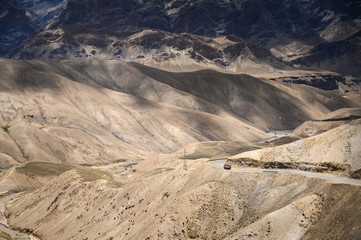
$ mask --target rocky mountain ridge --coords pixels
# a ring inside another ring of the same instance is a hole
[[[361,2],[346,0],[340,1],[330,1],[324,2],[315,0],[309,1],[290,1],[286,0],[278,1],[261,0],[255,1],[247,0],[237,1],[181,0],[168,0],[164,1],[156,0],[149,1],[127,0],[118,1],[112,0],[106,3],[97,0],[81,1],[74,0],[69,2],[66,9],[55,19],[49,28],[55,28],[66,25],[85,26],[97,29],[106,29],[121,32],[138,30],[142,28],[158,29],[176,33],[186,32],[198,35],[215,37],[233,34],[253,43],[260,44],[268,44],[280,37],[291,39],[297,39],[309,42],[319,41],[323,39],[328,41],[333,39],[319,32],[341,22],[350,25],[352,21],[359,19],[361,10]]]
[[[78,47],[79,43],[77,39],[79,35],[88,33],[91,28],[94,36],[87,37],[101,39],[105,34],[94,35],[94,33],[107,32],[111,35],[134,33],[148,29],[170,35],[179,34],[178,38],[187,38],[187,34],[196,35],[200,38],[208,37],[215,38],[231,36],[239,42],[247,42],[261,49],[269,57],[271,52],[273,61],[286,62],[280,65],[288,65],[315,70],[326,70],[333,71],[346,75],[360,76],[360,44],[361,40],[358,32],[361,28],[361,1],[330,1],[325,2],[317,0],[307,1],[291,1],[285,0],[275,1],[261,0],[255,1],[245,0],[241,1],[173,0],[162,1],[158,0],[146,1],[127,0],[117,1],[113,0],[105,2],[96,0],[81,1],[77,0],[63,1],[38,1],[33,3],[23,0],[19,0],[16,9],[24,8],[27,16],[20,18],[24,26],[38,26],[25,30],[21,27],[13,28],[17,35],[22,36],[17,39],[11,38],[11,44],[4,48],[2,55],[10,56],[16,58],[51,58],[55,56],[78,57],[84,55],[93,55]],[[67,43],[50,50],[62,49],[56,54],[49,54],[45,51],[38,52],[31,48],[36,41],[38,45],[45,44],[41,48],[47,48],[47,44],[53,40],[54,45],[63,43],[53,39],[52,33],[61,30],[67,32]],[[140,48],[154,49],[154,41],[160,40],[148,38],[145,42],[132,42],[134,48],[141,52]],[[123,59],[128,59],[153,66],[152,59],[142,58],[142,53],[134,57],[119,57]],[[197,60],[202,61],[205,56],[196,51],[189,52],[190,57],[187,61]],[[167,49],[159,55],[155,50],[147,51],[163,61],[162,54],[171,56],[172,52]],[[231,65],[229,59],[223,59],[219,58],[213,65]],[[242,55],[243,47],[232,49],[232,53],[238,56]],[[106,36],[102,45],[108,48],[112,46]],[[184,41],[191,41],[195,40],[194,45],[198,44],[196,38],[189,38]],[[69,49],[68,44],[73,46],[74,50]],[[176,43],[170,48],[178,48]],[[237,73],[243,70],[235,68]],[[5,31],[4,36],[11,34]],[[206,47],[202,52],[209,51]],[[6,21],[4,27],[10,24]],[[115,58],[111,54],[108,58]],[[247,63],[243,68],[247,68]]]
[[[230,36],[215,38],[202,37],[186,33],[180,34],[174,34],[158,30],[147,30],[125,33],[119,33],[102,30],[94,30],[90,28],[68,26],[60,28],[41,32],[25,45],[23,49],[10,56],[16,59],[50,59],[58,57],[65,58],[91,58],[123,60],[137,62],[161,68],[171,69],[180,71],[195,70],[205,68],[223,69],[235,72],[249,72],[255,71],[271,72],[280,69],[291,69],[292,67],[273,56],[269,50],[246,42],[239,38]]]

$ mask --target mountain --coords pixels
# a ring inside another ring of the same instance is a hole
[[[164,5],[164,1],[149,1],[125,0],[118,1],[114,0],[107,1],[107,2],[95,0],[85,1],[80,1],[74,0],[69,2],[66,8],[54,21],[50,26],[50,28],[58,27],[63,25],[82,26],[98,29],[103,29],[112,30],[118,32],[125,32],[137,30],[145,28],[168,30],[168,23],[165,15],[163,11]]]
[[[216,37],[216,36],[233,34],[253,43],[267,44],[281,37],[303,40],[309,42],[320,40],[319,32],[335,22],[351,21],[360,17],[361,5],[359,1],[346,0],[340,1],[292,1],[284,0],[274,1],[264,0],[254,1],[250,0],[242,1],[228,1],[190,0],[176,1],[172,0],[162,1],[158,0],[148,1],[137,1],[133,0],[111,1],[104,2],[96,0],[80,1],[69,1],[67,7],[52,24],[50,28],[56,28],[63,25],[84,26],[99,29],[106,29],[121,32],[138,30],[142,28],[158,29],[176,33],[186,32],[198,35]]]
[[[259,239],[276,236],[280,239],[322,239],[330,236],[339,236],[343,239],[357,239],[360,232],[358,217],[361,213],[356,204],[361,201],[360,186],[355,185],[331,183],[324,180],[299,175],[262,173],[236,173],[219,170],[211,166],[207,162],[188,161],[189,171],[182,170],[183,161],[173,156],[168,156],[172,163],[151,171],[122,172],[123,166],[113,166],[108,169],[117,177],[113,179],[106,175],[105,168],[91,169],[69,169],[48,181],[47,185],[29,193],[7,205],[5,213],[11,226],[15,226],[42,239],[105,239],[213,239]],[[38,168],[33,168],[29,165],[13,173],[28,179]],[[56,169],[57,166],[47,166]],[[343,218],[343,223],[337,222]],[[74,224],[70,228],[69,223]]]
[[[21,31],[23,35],[29,38],[27,43],[15,41],[10,47],[4,48],[3,55],[18,58],[49,58],[60,55],[68,57],[88,55],[87,49],[84,50],[77,46],[83,44],[86,38],[106,39],[101,45],[108,48],[113,48],[111,39],[119,34],[126,35],[148,29],[168,35],[180,34],[178,38],[191,35],[206,38],[215,39],[230,36],[242,45],[231,50],[233,54],[240,56],[245,42],[264,53],[278,63],[263,67],[263,60],[257,57],[261,64],[260,68],[271,68],[271,72],[284,69],[284,65],[292,65],[298,68],[307,68],[313,70],[330,70],[346,75],[352,75],[359,78],[359,38],[351,39],[361,28],[360,18],[361,6],[360,1],[345,0],[341,1],[321,1],[317,0],[307,1],[290,1],[286,0],[272,1],[267,0],[219,1],[200,0],[166,1],[157,0],[147,1],[129,0],[115,1],[81,0],[59,1],[32,1],[18,0],[19,6],[24,9],[32,25],[36,24],[37,28],[28,32]],[[158,66],[146,57],[142,50],[144,44],[132,41],[133,47],[142,53],[134,57],[123,56],[119,53],[121,59],[135,61],[152,66]],[[247,70],[247,62],[242,68],[230,67],[230,59],[222,59],[224,54],[210,53],[212,58],[218,58],[216,65],[237,72]],[[156,59],[164,59],[162,55],[174,56],[168,49],[156,52],[150,42],[159,40],[160,35],[154,39],[149,38],[146,47],[148,52],[156,55]],[[50,46],[49,51],[43,48],[48,48],[49,42],[54,42],[53,46],[62,43],[52,35],[56,32],[66,32],[66,44],[56,47]],[[200,55],[196,49],[190,52],[191,58],[200,61],[205,57],[207,63],[209,56]],[[199,45],[198,37],[188,38],[184,41],[190,42],[194,41],[193,45]],[[173,49],[179,47],[177,43],[169,42],[165,45]],[[32,48],[37,46],[41,48],[41,52],[36,51],[32,53]],[[342,50],[338,52],[329,53],[329,51],[335,51],[335,47]],[[114,58],[113,54],[107,53],[105,57]],[[83,42],[77,39],[83,34]],[[60,48],[52,54],[48,52]],[[179,69],[184,65],[177,63]],[[281,61],[285,61],[278,70]],[[249,74],[255,71],[244,71]],[[104,37],[106,31],[110,35]],[[250,64],[254,67],[253,59]],[[40,47],[43,41],[45,46]],[[93,32],[91,37],[88,32]],[[340,59],[341,65],[337,64]]]

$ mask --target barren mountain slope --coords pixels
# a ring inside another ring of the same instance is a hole
[[[312,121],[307,121],[295,129],[293,130],[293,134],[299,136],[303,137],[307,137],[314,136],[327,131],[345,124],[349,123],[349,120],[343,121],[314,121],[310,120]]]
[[[228,238],[278,236],[282,239],[326,236],[324,232],[312,230],[322,228],[344,238],[358,236],[360,229],[347,226],[357,226],[353,219],[361,213],[352,202],[358,202],[361,196],[345,194],[358,191],[359,187],[346,185],[338,186],[319,179],[284,174],[262,173],[239,174],[216,169],[206,162],[207,158],[227,155],[262,147],[258,142],[273,137],[259,129],[283,129],[312,118],[318,119],[334,110],[353,107],[359,104],[335,92],[324,91],[307,86],[288,84],[254,78],[247,75],[226,74],[208,70],[189,73],[171,73],[133,63],[114,61],[81,60],[19,61],[0,59],[1,121],[1,168],[0,183],[1,195],[30,189],[7,206],[6,215],[11,227],[37,235],[42,239],[147,239]],[[352,171],[359,169],[359,120],[320,135],[320,139],[304,139],[302,143],[310,142],[309,153],[319,152],[319,145],[336,139],[330,147],[344,147],[346,155],[334,154],[331,161],[351,164]],[[188,155],[187,171],[183,170],[182,147],[189,144],[185,149]],[[345,225],[335,225],[332,220],[351,216]],[[344,193],[342,198],[334,199],[335,193]],[[330,213],[330,208],[336,208],[336,213]],[[137,167],[133,165],[145,158]],[[273,148],[280,152],[282,146]],[[280,225],[285,220],[289,225]],[[317,221],[322,218],[330,221]]]
[[[18,4],[18,7],[24,9],[26,12],[26,14],[33,24],[40,28],[41,28],[47,25],[51,20],[58,15],[66,8],[68,1],[69,0],[38,0],[34,1],[26,0],[16,0]]]
[[[330,40],[336,38],[330,36],[329,29],[340,23],[346,24],[359,18],[361,6],[358,1],[346,0],[339,1],[331,0],[326,2],[315,0],[306,2],[301,0],[291,1],[283,0],[275,2],[266,0],[238,0],[234,1],[222,0],[217,1],[207,0],[151,0],[147,1],[131,0],[109,0],[105,2],[97,0],[86,0],[80,1],[70,0],[65,10],[53,21],[51,28],[68,25],[90,27],[96,29],[109,29],[119,32],[138,30],[144,28],[159,29],[179,33],[184,32],[206,36],[216,36],[233,34],[251,41],[263,44],[272,42],[278,39],[299,39],[310,42],[319,41],[323,38]]]
[[[100,76],[108,70],[96,72],[103,65],[94,65],[94,69],[90,71],[92,65],[86,64],[88,72],[84,71],[77,63],[73,65],[67,63],[56,65],[43,62],[30,62],[1,60],[2,64],[1,89],[2,87],[1,102],[3,110],[1,114],[1,124],[4,128],[2,135],[8,146],[19,150],[11,152],[4,148],[3,156],[11,167],[16,162],[32,161],[65,162],[76,164],[96,164],[112,162],[123,159],[136,159],[156,153],[174,151],[185,145],[193,142],[219,140],[236,140],[257,141],[268,137],[268,135],[252,126],[246,121],[216,105],[208,103],[190,95],[173,89],[169,86],[157,83],[157,92],[153,88],[154,80],[146,79],[141,75],[132,74],[135,79],[118,76],[118,81],[129,82],[116,90],[132,93],[136,96],[103,88],[92,80],[96,75],[91,77],[92,71]],[[181,98],[186,107],[173,106],[165,103],[180,102],[171,96],[172,90],[175,97]],[[162,94],[166,100],[162,103],[155,102]],[[105,85],[113,83],[110,79]],[[83,83],[76,83],[74,79]],[[126,64],[122,66],[127,68]]]
[[[61,65],[68,62],[63,60],[58,66],[55,62],[54,66],[64,72],[72,79],[76,81],[83,81],[84,76],[102,86],[152,100],[159,101],[184,108],[211,113],[213,114],[219,112],[215,106],[220,106],[249,121],[263,129],[286,128],[292,128],[297,126],[307,119],[316,118],[337,109],[347,106],[354,107],[360,104],[344,97],[335,92],[324,91],[309,87],[290,84],[281,84],[274,81],[265,81],[245,75],[219,73],[215,71],[205,70],[188,73],[173,73],[156,69],[135,63],[126,64],[116,61],[101,61],[95,59],[91,60],[69,61],[70,68]],[[190,96],[193,100],[189,100],[183,96]]]
[[[296,135],[305,137],[312,136],[319,134],[348,123],[357,118],[361,118],[361,108],[342,108],[330,113],[325,115],[318,119],[307,121],[302,124],[292,131]]]
[[[0,55],[14,60],[0,58],[0,239],[53,240],[214,239],[236,240],[257,239],[359,239],[361,235],[361,158],[361,0],[129,0],[2,0],[0,4]],[[226,170],[223,163],[232,163],[232,169]]]
[[[283,239],[324,238],[330,234],[351,239],[359,235],[361,230],[355,220],[360,213],[360,209],[354,205],[361,200],[359,186],[332,184],[320,179],[297,175],[266,173],[248,173],[240,174],[217,169],[203,160],[187,160],[188,171],[183,171],[183,160],[171,155],[168,163],[157,169],[131,172],[126,175],[116,174],[117,170],[116,166],[106,168],[113,173],[112,178],[104,170],[94,168],[71,170],[66,172],[37,190],[14,201],[7,208],[6,215],[9,219],[10,225],[18,229],[26,229],[43,239],[107,239],[111,238],[116,239],[188,239],[217,238],[234,239],[244,238],[261,239],[268,237]],[[342,224],[337,224],[337,219],[344,219]]]
[[[328,92],[305,86],[278,83],[274,81],[265,81],[245,75],[233,75],[207,70],[190,73],[171,73],[132,63],[113,61],[55,60],[46,62],[38,61],[17,61],[1,59],[1,110],[0,119],[2,129],[0,137],[1,141],[1,166],[6,169],[29,161],[76,165],[95,165],[126,161],[134,162],[154,154],[173,152],[190,143],[213,141],[243,141],[248,147],[253,145],[248,143],[267,139],[271,136],[260,130],[293,128],[305,120],[319,117],[335,109],[356,106],[352,101],[342,97],[335,92]],[[231,152],[241,147],[234,146],[229,148],[226,143],[225,147]],[[7,175],[2,178],[3,186],[11,178]],[[11,187],[3,191],[11,191]]]
[[[203,112],[230,119],[226,121],[243,121],[242,125],[252,123],[262,129],[287,128],[295,127],[305,120],[318,117],[331,111],[344,107],[358,106],[350,100],[343,98],[334,92],[327,92],[304,86],[285,85],[270,81],[264,81],[245,75],[238,75],[224,74],[206,70],[192,73],[171,73],[147,67],[137,64],[128,64],[117,61],[71,61],[65,60],[61,61],[55,60],[50,62],[30,61],[16,61],[2,60],[2,104],[7,111],[2,112],[1,121],[4,126],[13,120],[20,125],[25,122],[13,119],[27,113],[27,121],[54,123],[69,119],[60,117],[56,114],[63,113],[69,115],[76,113],[72,118],[78,119],[72,124],[83,125],[79,123],[96,124],[101,126],[88,128],[88,131],[101,132],[107,131],[113,133],[113,137],[118,134],[124,134],[122,124],[113,122],[121,120],[116,115],[128,115],[138,109],[128,104],[136,101],[135,105],[145,105],[156,108],[161,105],[154,103],[147,104],[146,100],[162,102],[166,104],[188,110],[187,114],[177,110],[183,119],[189,119],[189,110]],[[129,116],[125,121],[136,122],[141,131],[149,130],[143,126],[146,121]],[[204,126],[208,119],[195,117],[193,121],[187,123]],[[212,140],[226,140],[213,135]],[[143,99],[133,100],[129,94]],[[83,89],[87,89],[83,95],[77,94]],[[223,128],[228,125],[218,124]],[[121,98],[131,98],[125,101]],[[128,137],[124,136],[125,143]],[[16,129],[10,128],[10,132]],[[123,106],[124,101],[128,103]],[[143,114],[138,117],[143,118]],[[127,94],[116,93],[122,92]]]
[[[191,73],[172,73],[166,72],[135,63],[130,65],[135,68],[145,75],[160,82],[167,84],[179,90],[184,91],[201,98],[209,102],[219,105],[248,120],[256,125],[260,128],[271,129],[290,129],[297,126],[307,119],[313,118],[317,118],[327,113],[338,109],[345,105],[356,107],[361,103],[343,97],[336,92],[323,91],[318,89],[302,85],[288,84],[282,84],[275,81],[262,80],[243,74],[225,74],[209,70],[204,70]]]

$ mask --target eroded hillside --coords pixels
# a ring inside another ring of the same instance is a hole
[[[125,159],[138,159],[156,153],[174,151],[185,145],[195,142],[222,140],[231,141],[259,141],[268,137],[264,130],[278,128],[292,128],[309,119],[315,118],[338,108],[356,106],[357,104],[332,92],[327,92],[304,86],[285,85],[270,81],[265,81],[245,75],[236,75],[224,74],[206,70],[193,73],[170,73],[135,64],[121,63],[117,61],[70,61],[66,60],[49,62],[33,61],[14,61],[2,59],[1,106],[6,110],[1,113],[1,124],[5,130],[0,134],[6,143],[2,150],[8,166],[27,161],[66,162],[77,164],[95,164],[108,163]]]
[[[156,169],[144,168],[119,175],[115,166],[107,169],[115,177],[111,179],[104,172],[105,168],[69,170],[37,190],[9,204],[6,213],[10,226],[33,233],[42,239],[112,239],[213,239],[265,239],[305,239],[324,238],[331,235],[343,238],[354,238],[361,232],[356,220],[361,211],[355,206],[360,199],[359,186],[330,183],[324,180],[299,175],[266,173],[245,173],[229,172],[212,167],[206,160],[188,160],[188,171],[183,170],[183,160],[174,155],[170,155],[168,164]]]
[[[180,73],[168,72],[134,63],[115,61],[85,60],[19,61],[1,59],[0,96],[1,111],[0,152],[0,193],[4,202],[0,202],[0,209],[2,225],[1,234],[16,234],[10,228],[41,239],[223,239],[274,238],[285,239],[322,238],[330,234],[347,238],[358,236],[360,230],[354,220],[360,213],[356,204],[360,197],[358,185],[339,184],[316,178],[284,173],[236,173],[213,167],[207,160],[214,158],[223,158],[259,148],[268,157],[275,153],[283,162],[298,149],[299,141],[273,148],[273,134],[267,131],[292,129],[309,120],[322,122],[341,117],[350,117],[359,111],[357,92],[343,94],[335,91],[326,91],[307,86],[260,79],[247,75],[227,74],[209,70]],[[326,160],[335,164],[349,164],[355,173],[359,168],[359,120],[310,138],[302,139],[304,155],[314,154],[314,160],[305,158],[306,162],[322,161],[317,154],[325,145],[330,144],[332,158]],[[350,154],[341,159],[335,146],[344,146]],[[290,135],[286,140],[282,138],[274,140],[277,144],[296,140],[301,137]],[[336,224],[337,219],[347,219],[347,224]]]

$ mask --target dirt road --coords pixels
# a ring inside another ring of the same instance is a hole
[[[297,174],[306,176],[310,177],[314,177],[327,180],[336,183],[350,184],[359,185],[361,186],[361,180],[352,179],[348,178],[340,177],[331,175],[312,172],[301,171],[289,169],[261,169],[241,168],[233,168],[230,170],[224,170],[225,171],[229,171],[241,173],[263,172],[276,174],[274,173],[282,173]],[[223,165],[227,161],[225,160],[219,160],[217,161],[210,161],[209,163],[213,166],[215,167],[223,170]]]

